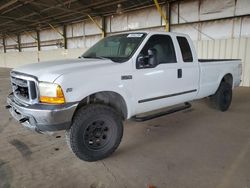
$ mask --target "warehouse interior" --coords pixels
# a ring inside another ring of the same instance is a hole
[[[25,64],[57,59],[74,58],[80,55],[105,35],[108,36],[117,33],[135,30],[148,30],[165,31],[166,23],[163,17],[159,13],[156,8],[153,1],[107,1],[62,1],[59,4],[44,0],[38,1],[3,1],[0,10],[2,14],[0,18],[1,22],[0,37],[0,66],[13,68]],[[166,15],[170,31],[175,32],[179,32],[187,34],[191,37],[195,44],[199,58],[238,58],[243,60],[243,69],[242,86],[250,86],[250,58],[248,53],[249,49],[250,23],[250,9],[248,0],[225,0],[221,1],[213,0],[186,0],[184,1],[158,1],[163,13]]]
[[[1,0],[0,5],[0,122],[0,187],[81,187],[98,188],[121,187],[154,187],[158,188],[175,187],[216,187],[220,188],[235,187],[250,187],[250,119],[249,115],[250,107],[250,0],[102,0]],[[21,126],[13,119],[5,108],[6,98],[11,91],[9,74],[11,69],[28,64],[40,63],[46,61],[77,58],[98,41],[104,37],[124,32],[145,30],[175,32],[187,34],[191,37],[199,58],[210,59],[242,59],[242,68],[241,87],[234,90],[232,106],[228,112],[218,112],[209,107],[207,99],[193,102],[192,108],[185,111],[141,123],[134,122],[130,120],[126,121],[124,127],[124,138],[118,150],[110,157],[104,160],[92,163],[84,162],[77,159],[68,149],[63,131],[49,135],[35,134]]]

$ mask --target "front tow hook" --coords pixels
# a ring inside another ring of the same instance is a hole
[[[5,107],[6,109],[10,109],[12,107],[10,105],[6,105]]]
[[[23,118],[19,120],[19,123],[23,123],[29,120],[28,118]]]

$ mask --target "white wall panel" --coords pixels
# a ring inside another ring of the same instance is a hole
[[[16,45],[17,43],[17,37],[15,36],[11,36],[11,38],[6,38],[5,42],[7,46],[8,45]]]
[[[72,31],[73,37],[76,36],[83,36],[84,34],[84,22],[80,22],[80,23],[73,24],[72,27]]]
[[[111,32],[116,32],[128,30],[128,22],[127,18],[128,19],[126,14],[120,14],[122,15],[111,16],[110,18],[110,22],[112,22],[108,24],[111,24]],[[109,28],[110,28],[110,25],[106,26]]]
[[[249,37],[250,35],[250,16],[242,18],[233,18],[225,20],[211,21],[203,22],[199,28],[199,24],[194,24],[176,25],[172,26],[172,31],[177,32],[181,32],[189,35],[193,39],[191,40],[196,40],[200,39],[198,36],[200,35],[202,40],[204,40],[209,39],[208,35],[212,38],[218,39],[229,38]],[[198,32],[201,31],[200,33]]]
[[[239,57],[239,50],[240,40],[235,38],[236,39],[232,39],[232,58],[235,59]]]
[[[232,59],[232,56],[233,52],[232,54],[233,46],[233,40],[232,39],[228,39],[226,40],[225,53],[225,57],[228,58]]]
[[[44,30],[40,31],[40,40],[43,41],[53,40],[58,39],[62,39],[62,37],[59,33],[52,29],[46,29],[48,30]],[[61,27],[57,27],[59,28],[55,28],[61,33],[63,33],[63,32]]]
[[[100,34],[101,32],[99,28],[97,27],[95,23],[94,23],[90,20],[86,20],[85,23],[85,34],[88,35]],[[99,23],[100,27],[102,25],[101,20],[100,18],[95,18],[94,20],[98,23]]]
[[[83,37],[79,38],[76,38],[68,39],[68,47],[69,49],[74,48],[84,48],[85,46],[85,38]]]
[[[208,45],[207,46],[208,50],[207,48],[208,53],[207,54],[207,58],[212,57],[214,57],[214,48],[213,48],[215,41],[213,40],[208,40]]]
[[[6,53],[0,53],[0,67],[8,67],[8,65],[6,65]]]
[[[180,18],[180,23],[191,22],[198,21],[199,19],[199,1],[197,0],[195,1],[184,1],[180,3],[180,5],[179,10],[180,8],[180,13],[181,17],[182,17],[187,21],[185,21],[181,19]]]
[[[21,43],[32,43],[37,41],[33,38],[36,38],[36,33],[33,32],[28,34],[23,34],[20,36],[21,40]]]
[[[200,9],[200,20],[206,20],[220,18],[233,16],[234,14],[235,4],[235,0],[201,0]]]
[[[9,68],[17,67],[23,65],[32,63],[36,63],[37,61],[37,56],[35,52],[7,52],[9,53],[0,54],[0,67],[11,67]]]
[[[236,3],[236,7],[235,14],[238,15],[250,14],[250,1],[248,0],[237,0]]]
[[[158,27],[157,27],[146,29],[147,31],[166,31],[165,28],[165,26],[160,26]],[[144,31],[145,29],[141,29],[141,31]],[[140,31],[139,29],[138,31]]]
[[[22,52],[27,52],[25,51],[29,52],[34,51],[38,51],[38,48],[36,47],[31,47],[27,48],[22,48]]]
[[[7,49],[7,52],[18,52],[18,49],[16,48],[14,49]]]
[[[151,7],[153,8],[149,8],[144,10],[147,15],[148,16],[144,17],[145,18],[140,21],[145,22],[145,27],[151,27],[160,26],[161,24],[161,19],[162,21],[161,17],[158,12],[157,12],[155,7]],[[163,7],[162,6],[162,11],[165,12],[166,12],[165,8]],[[141,18],[143,18],[142,16]]]
[[[250,17],[246,17],[242,19],[242,25],[241,32],[241,36],[247,37],[250,36]],[[249,1],[249,5],[250,7],[250,3]]]
[[[242,18],[234,18],[233,21],[233,31],[232,29],[233,34],[232,37],[236,38],[240,37],[241,33],[242,22]]]
[[[173,24],[177,24],[178,22],[178,3],[173,3],[171,9],[171,23]]]
[[[172,27],[172,31],[175,32],[177,32],[187,34],[191,37],[192,40],[198,40],[198,37],[199,33],[197,29],[198,29],[198,24],[188,24],[186,25],[177,25]]]
[[[202,32],[211,37],[215,39],[220,39],[227,38],[232,36],[233,22],[233,20],[220,20],[222,21],[204,22],[203,21],[201,28]],[[203,40],[210,39],[206,36],[201,34],[202,41]]]
[[[88,48],[92,46],[101,39],[101,35],[98,35],[94,36],[86,36],[85,41],[85,47]]]
[[[160,26],[161,24],[161,18],[159,14],[156,10],[155,7],[150,8],[144,9],[140,11],[136,11],[134,12],[128,13],[128,29],[134,29],[150,27]]]
[[[73,37],[73,24],[69,24],[71,25],[67,25],[66,29],[66,33],[67,37]]]
[[[60,49],[48,51],[43,51],[37,52],[39,51],[33,52],[17,52],[1,53],[0,56],[0,67],[10,67],[8,68],[18,67],[26,64],[37,63],[38,63],[38,59],[40,59],[40,62],[45,61],[55,60],[62,59],[66,59],[77,58],[84,53],[85,50],[86,52],[86,48],[81,48],[77,49],[70,49],[66,50],[64,49]]]
[[[59,48],[56,46],[42,46],[41,49],[42,51],[46,51],[55,50]]]

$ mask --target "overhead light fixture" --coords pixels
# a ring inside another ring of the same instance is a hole
[[[123,12],[122,8],[122,4],[118,4],[117,7],[116,13],[118,14],[122,14],[122,10]]]

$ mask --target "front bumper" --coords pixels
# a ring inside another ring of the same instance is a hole
[[[78,103],[68,103],[61,105],[57,105],[35,104],[26,106],[22,104],[15,100],[13,94],[10,94],[7,99],[8,107],[11,114],[16,120],[24,126],[32,130],[39,132],[55,131],[68,129],[70,126],[73,115]],[[23,122],[19,121],[25,119],[27,120]]]

